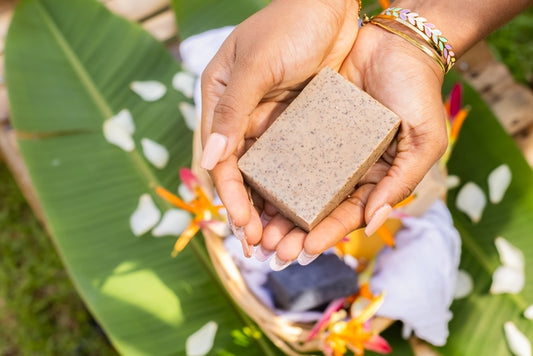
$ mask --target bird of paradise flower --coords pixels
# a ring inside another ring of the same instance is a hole
[[[224,207],[221,205],[214,205],[203,190],[197,177],[187,167],[180,169],[180,177],[182,182],[193,195],[193,197],[190,201],[186,202],[176,195],[161,187],[157,187],[155,190],[158,195],[178,208],[185,210],[193,215],[193,219],[189,225],[177,239],[172,252],[173,257],[177,256],[185,247],[201,228],[206,228],[218,234],[224,233],[227,229],[227,224],[225,218],[219,211]]]

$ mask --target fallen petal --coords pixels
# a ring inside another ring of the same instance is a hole
[[[132,136],[131,136],[135,130],[135,126],[130,113],[126,108],[114,116],[104,121],[103,126],[103,133],[106,140],[110,143],[115,145],[128,152],[132,151],[135,146]]]
[[[152,140],[147,138],[142,138],[141,143],[145,157],[156,167],[161,169],[165,167],[167,163],[169,158],[169,154],[167,149],[163,146],[156,142]]]
[[[197,114],[195,106],[187,102],[183,102],[179,103],[179,109],[184,118],[185,122],[189,129],[194,131],[196,129],[197,123]]]
[[[472,292],[473,288],[473,280],[470,274],[463,270],[459,270],[457,276],[454,292],[454,299],[458,299],[463,298],[467,296]]]
[[[144,100],[150,102],[155,101],[159,99],[165,95],[167,89],[165,85],[158,81],[152,80],[147,81],[133,81],[130,85],[130,89],[132,90]]]
[[[446,177],[446,185],[448,189],[453,189],[459,186],[460,184],[460,179],[458,176],[454,175],[450,175]]]
[[[497,237],[495,240],[495,244],[498,251],[501,263],[506,266],[519,270],[523,270],[525,267],[525,260],[524,255],[521,250],[514,246],[509,241],[502,237]]]
[[[148,194],[143,194],[140,198],[137,208],[130,217],[130,226],[135,236],[140,236],[147,232],[156,225],[160,218],[161,214],[159,210],[153,201],[151,196]]]
[[[195,197],[194,193],[186,186],[188,185],[181,183],[178,187],[178,194],[182,199],[183,201],[187,202],[191,202]]]
[[[525,279],[524,271],[519,270],[506,266],[499,266],[494,272],[492,278],[492,283],[490,289],[490,294],[500,294],[505,293],[516,294],[520,292],[524,287]]]
[[[514,355],[519,356],[531,356],[532,352],[531,344],[527,337],[519,330],[513,322],[509,321],[504,323],[504,327],[505,335],[510,349]]]
[[[489,198],[491,202],[495,204],[499,203],[502,199],[510,184],[512,179],[512,174],[510,169],[508,165],[502,164],[496,168],[489,174],[488,178]]]
[[[191,221],[191,217],[190,214],[183,210],[177,209],[171,209],[166,211],[158,225],[152,230],[152,234],[154,237],[169,236],[178,236],[187,228]]]
[[[189,98],[193,97],[196,80],[195,76],[192,73],[180,71],[175,74],[172,81],[172,86],[177,90],[183,93],[183,95]]]
[[[210,321],[197,331],[188,337],[186,341],[186,356],[202,356],[207,354],[213,347],[214,341],[218,326],[217,322]]]
[[[525,318],[530,319],[528,320],[533,320],[533,304],[531,305],[525,309],[524,313],[523,313]]]
[[[456,200],[456,204],[457,208],[468,215],[472,222],[476,223],[480,221],[484,209],[486,205],[486,199],[485,195],[481,189],[478,185],[472,182],[468,182],[462,187],[457,196]]]

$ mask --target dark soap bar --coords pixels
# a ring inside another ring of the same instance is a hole
[[[358,291],[358,281],[357,274],[334,254],[323,254],[310,264],[306,266],[302,266],[298,264],[293,264],[281,271],[275,272],[270,272],[267,277],[266,285],[271,291],[273,295],[275,304],[278,308],[293,311],[303,311],[315,308],[331,301],[337,298],[344,297],[354,294]]]

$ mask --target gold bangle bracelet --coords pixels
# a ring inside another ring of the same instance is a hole
[[[415,46],[422,51],[431,57],[439,66],[442,70],[444,74],[447,72],[446,68],[440,56],[429,48],[423,45],[417,41],[406,34],[391,27],[382,23],[383,22],[376,21],[376,17],[372,17],[368,22],[384,29],[387,31],[399,36]]]

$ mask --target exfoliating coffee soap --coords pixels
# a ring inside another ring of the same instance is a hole
[[[362,177],[384,152],[394,137],[401,120],[391,111],[329,67],[325,68],[311,80],[298,96],[240,159],[238,165],[247,183],[289,219],[306,231],[313,228],[348,196]]]

